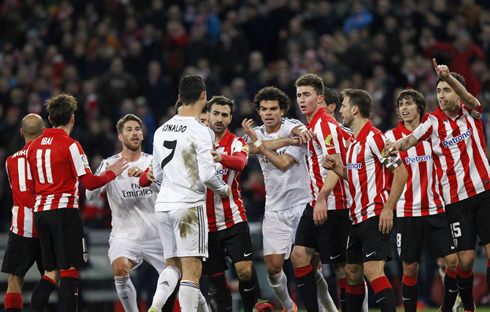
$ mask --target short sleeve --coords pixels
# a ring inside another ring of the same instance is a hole
[[[249,152],[248,147],[248,146],[245,140],[241,138],[236,138],[238,139],[234,140],[232,148],[232,154],[239,153],[243,153],[248,157]]]
[[[284,131],[288,133],[288,136],[293,137],[293,135],[291,132],[297,127],[303,126],[305,125],[298,120],[289,118],[284,118],[283,121],[283,127]]]
[[[462,104],[462,108],[464,112],[465,112],[471,116],[476,119],[481,119],[482,115],[482,107],[479,101],[477,99],[478,104],[477,108],[473,109],[471,109]]]
[[[75,142],[70,145],[69,149],[72,162],[73,168],[76,173],[77,176],[82,176],[86,174],[91,173],[91,169],[90,169],[87,157],[84,152],[81,146],[78,142]]]
[[[321,122],[315,127],[314,131],[318,142],[321,146],[324,153],[330,155],[337,154],[341,153],[339,137],[339,134],[337,130],[338,126],[332,123],[328,122]]]
[[[423,118],[421,124],[413,131],[411,135],[412,135],[416,138],[418,142],[424,141],[429,139],[433,131],[433,128],[432,119],[429,114],[426,114]]]

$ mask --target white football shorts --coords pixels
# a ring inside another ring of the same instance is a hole
[[[208,257],[208,228],[206,211],[205,206],[201,205],[196,207],[156,212],[161,242],[163,246],[166,259],[176,257]]]
[[[120,239],[111,239],[108,254],[111,264],[116,259],[122,257],[127,258],[135,264],[134,269],[138,267],[145,260],[155,268],[159,274],[162,272],[166,265],[166,263],[161,242],[159,238],[154,239],[150,241],[147,240],[143,241],[136,241],[118,238]]]
[[[284,210],[272,211],[265,211],[264,220],[262,225],[263,235],[263,246],[264,250],[263,252],[264,256],[276,254],[285,254],[285,259],[289,259],[293,245],[295,240],[296,230],[300,219],[307,204],[308,203],[303,203]]]

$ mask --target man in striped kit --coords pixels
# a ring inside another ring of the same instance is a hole
[[[398,253],[403,263],[403,277],[402,282],[403,302],[406,312],[416,312],[418,296],[417,287],[417,280],[420,259],[424,242],[427,246],[432,258],[443,258],[446,265],[446,274],[444,280],[445,290],[443,304],[443,310],[450,311],[455,301],[459,291],[456,282],[455,269],[457,260],[450,230],[444,208],[444,203],[436,183],[435,171],[433,169],[432,150],[429,142],[425,141],[418,145],[400,153],[400,157],[407,168],[408,180],[403,192],[396,206],[397,224],[397,245]],[[385,132],[386,137],[393,142],[409,135],[417,128],[426,112],[425,100],[422,94],[416,90],[408,89],[403,91],[397,96],[396,105],[399,117],[402,120],[396,128]]]
[[[392,157],[384,149],[385,136],[373,126],[369,118],[372,108],[372,99],[366,91],[355,89],[346,89],[341,92],[344,98],[340,112],[344,118],[344,125],[349,127],[354,133],[348,148],[344,166],[332,157],[327,156],[323,164],[327,169],[333,170],[340,177],[349,181],[349,188],[350,218],[353,223],[349,233],[347,249],[347,284],[346,295],[348,311],[361,311],[365,292],[363,275],[367,277],[374,291],[376,303],[380,306],[381,311],[396,311],[394,294],[390,283],[384,274],[385,262],[391,260],[391,232],[393,228],[393,211],[406,183],[408,174],[399,157]],[[389,186],[390,170],[393,174],[393,180],[390,191]]]
[[[209,115],[209,126],[215,134],[215,149],[212,153],[216,168],[216,174],[222,178],[231,188],[231,193],[226,199],[209,189],[207,190],[206,203],[209,231],[209,257],[203,264],[203,272],[208,277],[210,294],[213,311],[225,311],[231,308],[225,295],[225,288],[228,287],[224,273],[227,267],[225,261],[226,256],[230,257],[236,269],[239,281],[239,289],[244,305],[244,311],[250,312],[261,295],[258,279],[252,261],[252,245],[249,228],[241,195],[240,175],[247,162],[248,156],[248,147],[246,142],[241,138],[234,135],[228,130],[228,126],[232,119],[233,101],[223,96],[214,96],[207,104]]]
[[[26,152],[33,140],[42,135],[44,127],[42,118],[36,114],[28,114],[22,121],[21,135],[25,138],[26,143],[23,149],[8,157],[6,163],[6,170],[12,191],[13,198],[12,219],[7,246],[4,256],[2,266],[2,272],[8,273],[8,287],[4,302],[6,312],[21,312],[23,307],[23,299],[21,293],[25,275],[35,262],[42,276],[43,273],[41,248],[34,223],[33,212],[35,197],[27,188]]]
[[[36,195],[36,201],[34,207],[34,218],[40,241],[45,274],[35,288],[32,295],[31,306],[31,311],[44,311],[50,296],[58,281],[60,281],[58,296],[60,311],[76,311],[78,302],[78,283],[79,268],[83,267],[87,261],[87,251],[85,243],[82,223],[78,209],[78,184],[80,180],[88,190],[92,190],[103,186],[113,180],[127,168],[127,160],[124,156],[107,168],[106,173],[100,176],[96,176],[91,173],[87,158],[80,144],[69,137],[75,122],[74,112],[77,108],[77,103],[73,95],[61,94],[47,100],[46,106],[49,114],[48,118],[54,128],[44,130],[43,135],[32,142],[27,151],[29,190]]]
[[[426,115],[419,126],[408,136],[395,142],[386,141],[386,148],[393,153],[407,150],[423,141],[430,141],[432,148],[432,153],[436,174],[439,181],[439,190],[444,199],[448,221],[452,230],[453,242],[456,248],[458,260],[456,268],[456,279],[465,311],[474,311],[473,294],[473,266],[475,255],[476,236],[479,236],[488,258],[490,255],[490,229],[487,224],[490,217],[490,169],[486,155],[486,149],[481,118],[482,107],[476,98],[468,93],[464,85],[464,78],[456,73],[451,73],[446,65],[438,65],[433,58],[434,67],[438,76],[436,93],[439,104],[435,112]],[[490,270],[487,266],[487,284],[490,283]]]

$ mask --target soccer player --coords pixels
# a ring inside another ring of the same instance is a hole
[[[12,191],[13,197],[12,218],[8,241],[2,264],[2,272],[8,273],[8,286],[4,301],[5,312],[21,312],[23,307],[23,298],[21,293],[25,274],[36,261],[40,273],[43,274],[41,247],[39,241],[36,229],[34,225],[33,211],[35,200],[35,196],[28,191],[27,186],[26,153],[33,140],[42,135],[44,127],[42,118],[36,114],[28,114],[22,121],[21,134],[24,138],[26,143],[23,149],[20,150],[7,158],[6,165],[6,170]]]
[[[349,136],[339,125],[335,119],[326,113],[321,104],[324,97],[324,87],[322,79],[314,74],[307,74],[296,79],[297,101],[302,113],[306,116],[308,123],[307,127],[314,133],[315,137],[308,142],[308,157],[310,185],[312,200],[306,207],[298,225],[293,252],[291,257],[298,280],[298,287],[308,311],[318,311],[315,275],[319,273],[313,270],[317,263],[312,262],[314,253],[318,252],[322,263],[332,263],[339,280],[341,287],[345,278],[346,248],[348,231],[350,224],[346,195],[343,182],[339,181],[338,176],[321,166],[323,159],[326,155],[332,155],[338,162],[342,162],[341,155],[345,155],[346,150],[345,143]],[[331,310],[328,306],[324,304],[324,309]],[[331,301],[330,295],[327,300]]]
[[[116,290],[125,311],[138,311],[136,291],[130,278],[130,271],[140,265],[144,260],[149,262],[160,274],[165,267],[163,249],[158,232],[154,206],[159,189],[158,185],[153,183],[146,187],[139,187],[139,176],[143,168],[149,167],[152,160],[152,155],[143,153],[141,149],[143,139],[142,122],[138,117],[132,114],[127,114],[119,120],[116,126],[118,138],[122,143],[122,152],[103,160],[96,172],[97,175],[104,174],[106,166],[112,164],[122,157],[127,157],[129,167],[118,178],[98,189],[86,192],[87,199],[91,200],[99,197],[101,192],[106,191],[112,214],[112,229],[109,242],[110,246],[108,253],[113,270]],[[168,304],[172,305],[175,300],[169,300]]]
[[[179,84],[179,96],[183,104],[180,113],[173,117],[154,132],[153,173],[156,181],[161,181],[161,188],[156,201],[156,217],[164,251],[167,262],[167,266],[160,275],[157,288],[150,311],[160,311],[163,305],[181,277],[179,299],[182,311],[197,311],[198,307],[205,308],[206,302],[199,289],[199,283],[202,267],[202,258],[208,257],[208,226],[205,208],[206,192],[206,187],[226,198],[230,195],[231,188],[218,178],[211,153],[214,142],[214,133],[197,119],[206,104],[206,87],[202,79],[195,75],[183,76]]]
[[[250,152],[257,155],[264,176],[266,192],[265,214],[262,228],[263,236],[264,258],[267,270],[269,285],[282,305],[285,311],[297,311],[297,306],[291,299],[288,292],[288,284],[286,276],[283,271],[284,260],[290,257],[298,223],[305,207],[311,198],[308,188],[303,187],[304,181],[309,181],[306,160],[307,149],[305,145],[299,146],[287,146],[274,150],[265,147],[262,142],[291,137],[293,129],[304,125],[296,120],[283,117],[290,105],[290,100],[285,93],[274,87],[265,87],[258,92],[254,99],[253,104],[264,124],[252,129],[251,125],[254,121],[245,119],[241,124],[247,134],[245,138],[249,144]]]
[[[226,284],[224,273],[227,267],[224,257],[229,256],[236,270],[239,281],[239,289],[244,307],[244,311],[251,312],[255,304],[261,297],[260,288],[255,270],[253,266],[252,242],[241,195],[240,175],[247,162],[248,156],[248,147],[246,142],[229,131],[227,126],[231,123],[234,102],[224,96],[213,96],[207,104],[209,115],[209,125],[215,136],[215,151],[211,151],[216,164],[216,174],[231,187],[232,191],[229,197],[224,198],[208,189],[206,199],[207,214],[209,229],[209,257],[203,264],[203,272],[208,277],[209,289],[213,311],[223,311],[227,309],[225,292]]]
[[[452,233],[454,245],[457,251],[458,263],[456,267],[456,278],[460,296],[463,302],[465,311],[474,311],[473,294],[473,266],[475,255],[476,236],[479,236],[488,258],[490,255],[490,229],[487,223],[490,217],[490,212],[488,208],[490,204],[490,169],[485,152],[485,141],[481,116],[482,108],[478,100],[467,91],[464,85],[464,78],[458,74],[450,72],[446,65],[440,65],[433,59],[434,68],[438,76],[436,91],[439,104],[435,112],[426,115],[419,126],[409,135],[395,142],[387,141],[386,148],[393,153],[400,151],[405,151],[423,141],[430,141],[436,174],[439,182],[439,191],[444,199],[447,217]],[[490,284],[490,259],[487,271],[487,284]]]
[[[379,130],[374,127],[369,119],[372,107],[372,98],[365,90],[351,89],[346,89],[341,92],[344,98],[340,112],[344,119],[344,125],[350,128],[354,133],[347,151],[345,165],[328,155],[323,163],[326,168],[335,172],[340,177],[349,181],[349,190],[350,216],[352,223],[348,237],[347,254],[347,280],[346,295],[348,311],[362,311],[365,290],[363,276],[367,277],[374,291],[376,301],[382,311],[396,311],[394,294],[390,283],[384,274],[385,262],[391,260],[391,232],[393,228],[393,210],[402,192],[408,176],[407,172],[398,156],[392,157],[384,149],[385,136]],[[389,180],[389,171],[393,172],[393,180],[390,191]]]
[[[77,311],[77,281],[80,267],[84,266],[87,260],[87,253],[82,224],[78,209],[78,184],[80,180],[88,190],[92,190],[103,186],[121,174],[123,170],[127,168],[127,159],[122,157],[112,165],[107,167],[104,175],[96,176],[91,173],[87,158],[80,144],[69,137],[75,122],[74,115],[77,105],[75,98],[67,94],[62,94],[51,98],[46,101],[49,122],[53,125],[53,129],[45,129],[42,135],[31,143],[27,152],[29,189],[34,191],[36,198],[34,209],[35,225],[39,236],[45,273],[33,292],[31,302],[31,311],[43,311],[48,302],[50,294],[60,278],[60,283],[58,295],[60,310],[65,311]]]
[[[416,311],[418,298],[417,283],[417,278],[419,271],[419,264],[424,242],[427,246],[432,258],[443,258],[446,265],[446,276],[444,280],[445,291],[442,310],[450,311],[454,304],[459,290],[456,284],[455,268],[457,260],[450,230],[444,208],[444,203],[437,186],[430,143],[425,141],[416,147],[412,147],[408,151],[400,152],[400,158],[405,165],[408,173],[408,181],[396,206],[397,226],[397,249],[403,264],[402,292],[405,311],[410,312]],[[397,112],[401,120],[396,128],[386,132],[385,136],[393,142],[409,135],[417,128],[426,112],[426,104],[423,95],[418,91],[411,89],[401,91],[396,100]]]

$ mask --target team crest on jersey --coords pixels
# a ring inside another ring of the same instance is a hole
[[[325,145],[327,148],[328,149],[334,148],[332,140],[332,136],[333,135],[329,134],[324,141]]]

